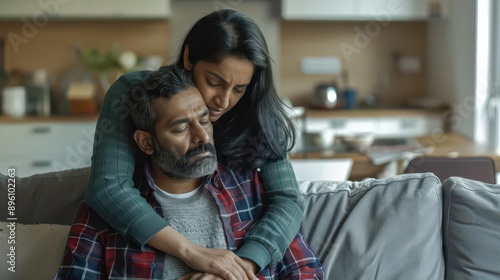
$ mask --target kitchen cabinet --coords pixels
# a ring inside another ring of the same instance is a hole
[[[7,19],[22,20],[29,24],[33,24],[39,27],[46,24],[51,19],[166,19],[170,13],[170,0],[149,0],[145,1],[125,0],[56,0],[34,1],[2,0],[2,8],[0,11],[0,19]]]
[[[393,20],[424,20],[436,15],[432,14],[434,10],[435,4],[444,5],[444,0],[355,0],[351,1],[335,0],[318,0],[314,1],[294,0],[282,0],[282,17],[287,20],[362,20],[386,22]]]
[[[282,0],[282,17],[285,19],[323,19],[346,18],[351,17],[355,14],[356,6],[355,1],[331,0],[317,0],[313,2],[300,0]]]
[[[486,156],[490,157],[495,161],[496,171],[500,173],[500,155],[486,146],[481,144],[475,143],[468,137],[457,133],[441,133],[425,135],[415,139],[421,145],[427,147],[432,147],[432,152],[427,156],[434,156],[445,157],[451,155],[465,157]],[[313,159],[317,160],[336,159],[353,159],[353,164],[349,179],[353,181],[359,181],[368,178],[375,178],[386,168],[387,164],[379,165],[374,165],[368,156],[363,153],[357,152],[345,152],[341,151],[332,153],[331,151],[317,151],[315,152],[301,153],[291,154],[291,159]]]
[[[26,122],[4,122],[0,123],[0,131],[2,131],[2,137],[0,140],[0,173],[6,174],[8,168],[16,168],[16,173],[20,177],[24,177],[39,173],[50,172],[90,166],[92,154],[96,120],[74,121],[48,121]]]
[[[433,133],[444,130],[443,115],[443,111],[409,110],[349,110],[345,111],[307,111],[304,123],[304,133],[322,133],[327,130],[331,132],[335,135],[350,135],[360,133],[368,133],[372,134],[377,138],[406,138],[417,137]]]
[[[436,115],[428,115],[430,116],[410,117],[402,117],[397,119],[387,118],[382,118],[378,119],[378,124],[377,131],[374,132],[375,135],[384,138],[393,138],[418,137],[423,135],[430,134],[438,130],[443,130],[443,126],[441,117]]]
[[[391,20],[398,20],[425,19],[429,17],[429,1],[423,0],[359,0],[359,16],[374,19],[386,17],[390,17]],[[385,18],[382,20],[388,20],[389,18]]]

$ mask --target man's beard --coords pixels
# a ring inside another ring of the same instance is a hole
[[[157,140],[153,137],[154,149],[154,156],[159,167],[166,175],[175,178],[199,178],[213,174],[217,167],[216,151],[214,145],[209,143],[201,145],[187,152],[185,156],[179,156],[164,150],[159,144]],[[205,157],[193,163],[189,162],[190,158],[206,151],[210,151],[211,155]]]

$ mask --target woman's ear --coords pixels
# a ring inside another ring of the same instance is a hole
[[[154,147],[153,145],[151,133],[140,130],[136,130],[134,133],[134,139],[137,144],[142,151],[148,155],[152,155],[154,151]]]
[[[192,71],[192,64],[189,59],[189,48],[187,44],[184,48],[183,55],[183,65],[185,70]]]

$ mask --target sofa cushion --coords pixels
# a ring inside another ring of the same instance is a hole
[[[15,183],[15,215],[18,223],[31,224],[43,223],[52,224],[71,225],[79,205],[84,195],[88,181],[90,168],[74,169],[64,171],[39,174],[28,177],[22,178],[17,177]],[[0,174],[0,195],[7,204],[8,185],[7,184],[7,176]],[[0,211],[0,221],[7,221],[7,211]]]
[[[300,189],[305,198],[306,215],[301,229],[306,239],[323,263],[328,279],[356,280],[365,279],[443,279],[444,273],[441,226],[442,216],[442,198],[440,181],[432,173],[400,175],[386,179],[368,179],[358,182],[300,182]]]
[[[62,259],[70,226],[66,225],[42,224],[28,225],[16,223],[15,228],[15,234],[11,234],[11,229],[8,222],[0,222],[0,252],[0,279],[20,280],[31,279],[54,279]],[[9,236],[14,236],[9,245]],[[15,250],[11,251],[11,246],[15,246]],[[8,268],[16,270],[13,272]],[[11,242],[15,239],[15,244]],[[16,265],[13,269],[11,265]]]
[[[499,264],[500,248],[500,186],[457,177],[451,177],[443,182],[444,212],[444,243],[446,266],[446,279],[479,279],[484,280],[500,278],[500,268]]]

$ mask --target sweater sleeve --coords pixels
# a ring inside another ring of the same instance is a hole
[[[132,87],[146,77],[148,72],[141,71],[124,75],[117,80],[107,92],[103,102],[97,123],[94,139],[94,147],[89,181],[85,196],[86,201],[92,209],[98,213],[108,224],[120,234],[128,237],[141,247],[156,233],[169,224],[158,215],[140,194],[139,190],[135,188],[132,177],[135,167],[135,148],[132,137],[133,125],[126,102],[126,97]]]
[[[304,200],[300,193],[293,169],[290,162],[289,157],[288,159],[268,163],[261,168],[261,177],[265,193],[269,202],[268,207],[264,215],[255,227],[245,235],[243,246],[235,253],[241,257],[250,259],[256,263],[261,269],[270,264],[275,264],[282,260],[286,250],[294,239],[299,230],[304,212]]]

